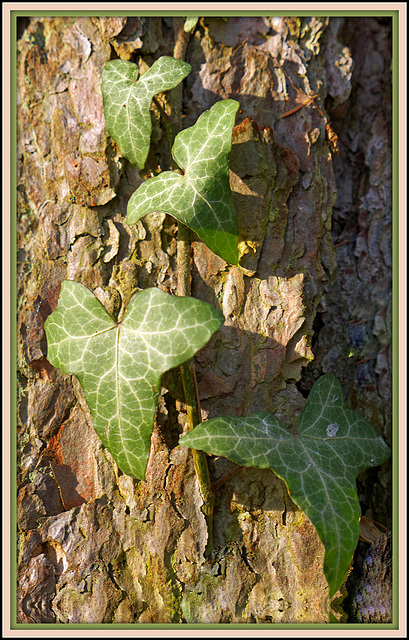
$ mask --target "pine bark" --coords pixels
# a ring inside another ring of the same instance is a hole
[[[171,164],[170,150],[157,108],[152,107],[152,144],[145,171],[130,166],[106,132],[101,95],[101,73],[106,62],[116,56],[138,62],[142,71],[161,55],[173,55],[177,24],[170,18],[47,18],[21,22],[18,44],[18,479],[18,623],[297,623],[328,622],[328,589],[322,571],[323,548],[313,526],[291,501],[281,480],[272,471],[238,468],[216,492],[213,554],[205,554],[208,533],[190,451],[177,444],[186,419],[178,371],[171,371],[163,379],[145,483],[123,475],[97,437],[79,383],[48,364],[43,322],[56,306],[63,279],[81,281],[117,318],[137,291],[152,286],[176,294],[176,220],[155,212],[130,227],[126,221],[126,205],[131,194],[148,176]],[[234,98],[240,102],[230,161],[230,181],[240,229],[240,267],[231,267],[192,236],[192,295],[224,311],[225,324],[195,359],[203,419],[220,415],[245,415],[257,411],[272,411],[290,427],[294,425],[317,376],[332,370],[342,381],[350,406],[362,410],[391,444],[391,169],[390,22],[374,18],[203,18],[189,38],[185,58],[193,67],[182,88],[182,127],[192,126],[200,114],[222,98]],[[391,528],[390,463],[359,477],[362,512]],[[337,619],[359,618],[359,602],[353,597],[364,568],[335,595],[338,603],[348,594],[350,612],[339,609]],[[295,88],[320,93],[319,110],[311,103],[285,119],[279,117],[294,104]],[[324,114],[330,114],[339,137],[340,155],[334,158],[326,132]],[[210,459],[213,482],[234,469],[226,459]],[[166,111],[169,96],[159,96]]]

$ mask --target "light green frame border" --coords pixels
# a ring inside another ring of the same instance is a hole
[[[169,17],[177,16],[240,17],[286,16],[307,17],[315,16],[336,17],[390,17],[392,21],[392,60],[393,70],[392,103],[393,122],[392,129],[392,175],[393,179],[392,212],[392,255],[393,265],[392,288],[392,354],[393,359],[392,372],[393,397],[392,401],[393,419],[392,469],[393,549],[398,549],[398,497],[399,475],[398,458],[399,410],[398,384],[399,362],[398,342],[399,328],[398,316],[399,216],[398,206],[399,198],[398,170],[399,150],[398,117],[398,53],[399,49],[398,32],[399,10],[326,10],[310,10],[260,11],[174,10],[165,11],[145,10],[135,11],[45,10],[11,10],[10,15],[11,28],[10,57],[11,79],[15,81],[17,29],[17,17],[49,16],[56,17],[86,16]],[[337,630],[348,631],[361,630],[386,631],[398,629],[398,597],[399,563],[397,553],[393,553],[393,618],[396,622],[389,623],[359,624],[346,623],[316,624],[312,623],[288,624],[255,623],[251,625],[241,624],[187,624],[181,623],[165,624],[145,623],[114,624],[71,623],[65,624],[11,624],[11,629],[23,632],[32,630],[73,631],[109,629],[113,631],[127,630],[131,631],[156,630],[164,631],[180,629],[182,638],[185,630],[248,631],[255,629],[262,631],[326,630],[330,633]],[[17,258],[16,237],[16,174],[11,171],[10,192],[11,217],[10,221],[11,243],[10,270],[11,282],[10,321],[11,365],[10,379],[11,405],[11,476],[10,483],[12,491],[10,522],[10,539],[15,538],[17,493],[15,474],[17,450],[16,443],[17,388],[16,325],[16,289],[16,262]],[[16,116],[16,87],[12,85],[10,93],[11,119],[10,125],[11,139],[11,167],[16,167],[17,156],[16,151],[17,129]],[[16,565],[17,545],[14,544],[15,561],[11,563],[10,587],[11,599],[10,620],[16,619]]]

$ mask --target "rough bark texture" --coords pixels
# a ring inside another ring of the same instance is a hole
[[[176,222],[165,214],[151,214],[130,228],[126,222],[126,201],[145,177],[170,163],[170,152],[156,107],[152,111],[152,146],[144,173],[127,163],[106,132],[100,86],[103,67],[114,56],[139,62],[142,71],[161,55],[173,55],[174,23],[167,18],[34,18],[22,23],[18,49],[18,373],[19,377],[18,462],[18,621],[67,623],[328,622],[328,589],[322,571],[323,547],[312,525],[291,501],[282,482],[270,471],[240,469],[216,492],[214,553],[206,558],[207,532],[190,452],[177,444],[185,419],[177,371],[166,375],[158,408],[146,483],[122,475],[96,435],[78,382],[48,365],[43,323],[57,304],[61,281],[68,278],[87,285],[115,318],[138,289],[153,286],[175,293]],[[231,156],[231,186],[240,224],[240,268],[229,266],[193,237],[192,295],[224,311],[225,324],[196,358],[203,418],[271,410],[292,427],[304,404],[306,392],[321,372],[332,371],[342,380],[351,405],[363,411],[391,444],[390,296],[391,260],[390,24],[377,19],[204,18],[191,36],[186,58],[193,68],[183,87],[183,128],[193,124],[202,111],[224,97],[240,100]],[[363,513],[389,526],[391,489],[388,464],[359,478]],[[296,92],[279,67],[283,66],[297,88],[320,93],[340,138],[340,155],[333,164],[322,114],[310,104],[286,119],[278,118],[291,107]],[[233,467],[227,460],[215,459],[211,467],[214,482]],[[360,352],[355,359],[349,358],[349,342]],[[353,615],[359,619],[359,596],[353,603]]]

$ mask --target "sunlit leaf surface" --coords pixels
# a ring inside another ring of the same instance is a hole
[[[233,100],[222,100],[201,115],[193,126],[179,133],[176,137],[172,152],[174,158],[179,167],[184,170],[184,175],[169,170],[149,179],[138,188],[129,200],[127,220],[130,224],[137,222],[143,216],[154,211],[168,213],[192,229],[212,251],[231,264],[238,264],[238,232],[237,215],[233,204],[229,182],[229,157],[232,141],[232,131],[239,103]]]
[[[151,134],[151,121],[150,110],[153,96],[159,93],[176,87],[191,71],[191,66],[187,63],[167,56],[163,56],[153,63],[151,67],[140,76],[137,65],[126,60],[114,60],[107,63],[104,69],[102,77],[102,90],[104,110],[107,129],[110,135],[119,146],[122,153],[131,163],[143,169],[149,151]]]
[[[108,314],[102,305],[86,287],[73,281],[65,281],[62,285],[58,308],[47,318],[45,325],[48,347],[47,358],[51,364],[65,372],[76,376],[81,384],[92,416],[95,429],[123,472],[143,480],[150,449],[150,440],[162,373],[189,359],[204,346],[223,321],[223,315],[206,303],[191,298],[175,297],[158,289],[147,289],[138,293],[131,299],[122,323],[116,323]]]

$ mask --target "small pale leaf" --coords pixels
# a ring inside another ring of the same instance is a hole
[[[102,77],[102,91],[105,119],[108,132],[119,146],[122,153],[131,163],[143,169],[149,151],[151,132],[151,124],[150,109],[153,96],[159,93],[176,87],[191,71],[191,66],[187,63],[167,56],[163,56],[153,63],[149,70],[139,76],[139,71],[136,64],[123,60],[115,60],[108,62],[105,66]]]
[[[81,384],[92,416],[95,429],[123,472],[138,479],[144,479],[150,448],[150,442],[157,399],[163,373],[187,360],[203,347],[223,322],[223,315],[206,303],[192,298],[176,297],[154,288],[141,291],[131,299],[122,323],[116,323],[93,294],[81,284],[66,280],[62,285],[58,308],[47,318],[45,325],[48,347],[47,358],[51,364],[65,372],[76,376]]]
[[[176,137],[172,152],[175,161],[185,171],[184,175],[168,171],[146,181],[135,191],[128,203],[127,221],[131,224],[136,222],[145,215],[154,211],[168,213],[192,229],[212,251],[231,264],[238,264],[238,231],[237,214],[233,204],[229,182],[229,170],[228,163],[232,140],[232,131],[239,102],[232,100],[223,100],[218,102],[200,116],[193,126],[179,133]]]
[[[184,25],[184,30],[187,34],[188,33],[194,30],[198,21],[199,17],[197,16],[190,16],[186,18]]]
[[[342,583],[358,541],[360,509],[356,486],[356,478],[364,469],[382,464],[390,456],[390,449],[369,421],[359,413],[348,408],[344,401],[341,384],[333,374],[326,374],[319,379],[312,389],[299,421],[298,434],[292,435],[275,416],[267,413],[259,413],[243,418],[223,417],[215,418],[201,424],[181,438],[181,444],[215,455],[223,456],[241,465],[246,466],[272,469],[285,483],[293,500],[314,525],[325,548],[324,571],[332,597]]]

